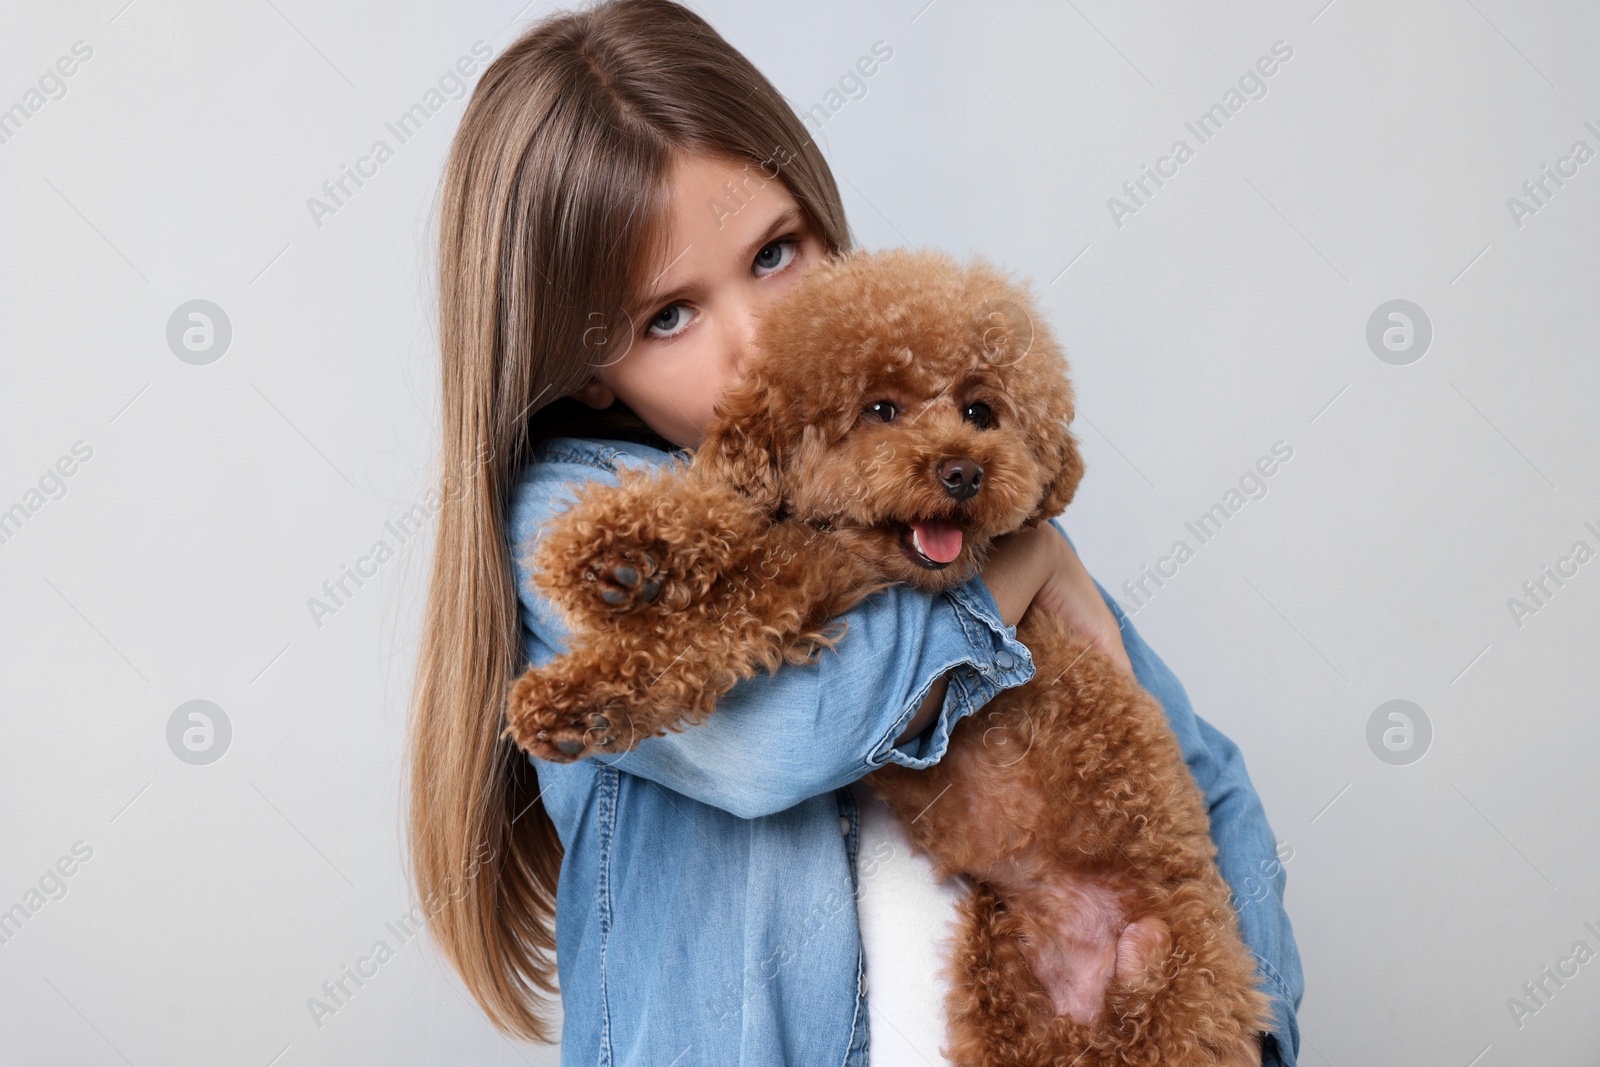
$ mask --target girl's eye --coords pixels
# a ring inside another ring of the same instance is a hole
[[[763,247],[756,255],[754,265],[757,276],[770,274],[787,267],[798,253],[799,241],[793,237],[785,237],[774,241]]]
[[[663,338],[674,336],[682,331],[692,320],[687,305],[680,303],[674,303],[662,309],[651,320],[646,330],[648,336]]]
[[[868,414],[878,421],[887,423],[893,421],[898,412],[892,401],[886,400],[880,400],[869,405],[864,409],[864,413]]]
[[[968,405],[964,412],[963,416],[966,420],[983,429],[991,428],[995,421],[992,409],[987,403],[979,401]]]

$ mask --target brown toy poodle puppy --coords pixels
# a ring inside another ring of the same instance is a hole
[[[620,487],[589,486],[533,547],[537,587],[559,607],[574,633],[567,652],[517,680],[508,696],[508,733],[531,754],[558,762],[630,749],[644,739],[700,721],[737,681],[788,662],[803,665],[844,636],[835,617],[871,593],[901,581],[935,594],[967,580],[982,566],[996,538],[1059,515],[1073,497],[1084,467],[1068,425],[1075,411],[1065,361],[1026,292],[980,260],[964,267],[940,253],[901,251],[856,254],[815,267],[762,318],[757,366],[720,398],[705,440],[689,462],[622,474]],[[979,884],[965,903],[950,965],[949,1057],[955,1064],[1077,1066],[1259,1064],[1258,1033],[1272,1018],[1215,862],[1207,811],[1159,702],[1053,614],[1030,608],[1017,630],[1033,657],[1037,675],[958,723],[942,761],[921,772],[890,764],[868,780],[942,874],[965,873]]]

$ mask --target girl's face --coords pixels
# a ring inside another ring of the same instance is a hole
[[[717,396],[744,376],[759,312],[825,255],[824,246],[781,179],[767,176],[759,165],[734,163],[719,157],[680,155],[672,170],[666,253],[650,276],[644,314],[634,325],[634,335],[625,355],[598,370],[598,378],[571,395],[594,408],[606,408],[617,397],[657,433],[680,447],[695,448],[701,443]]]

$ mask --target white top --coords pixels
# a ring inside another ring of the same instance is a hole
[[[860,810],[860,834],[857,858],[858,910],[865,963],[868,1007],[871,1013],[869,1058],[872,1067],[949,1067],[941,1052],[946,1030],[944,999],[948,985],[944,974],[958,906],[971,889],[971,881],[961,874],[939,882],[927,857],[914,855],[908,838],[885,804],[860,780],[850,787]]]

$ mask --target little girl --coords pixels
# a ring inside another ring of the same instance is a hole
[[[1264,1064],[1294,1064],[1302,982],[1272,835],[1235,745],[1194,715],[1180,686],[1084,568],[1056,523],[1004,538],[980,574],[940,597],[894,586],[845,613],[848,631],[833,653],[738,684],[704,723],[645,741],[630,753],[556,765],[530,759],[502,737],[506,688],[522,669],[559,655],[571,634],[531,585],[526,557],[543,523],[571,502],[584,481],[616,484],[619,470],[681,459],[700,443],[720,390],[743,378],[758,312],[820,259],[852,246],[837,189],[823,157],[778,91],[701,18],[668,0],[621,0],[535,24],[490,65],[475,89],[452,147],[441,191],[440,274],[443,463],[466,487],[442,507],[411,718],[411,869],[437,941],[493,1023],[514,1036],[555,1041],[547,1010],[560,978],[562,1064],[861,1065],[868,1063],[867,961],[857,911],[863,821],[851,784],[887,762],[925,768],[943,757],[954,724],[1035,672],[1014,627],[1030,604],[1068,619],[1162,700],[1209,807],[1219,864],[1279,1014],[1262,1047]],[[875,996],[932,986],[933,975],[896,974],[885,954],[869,972]]]

